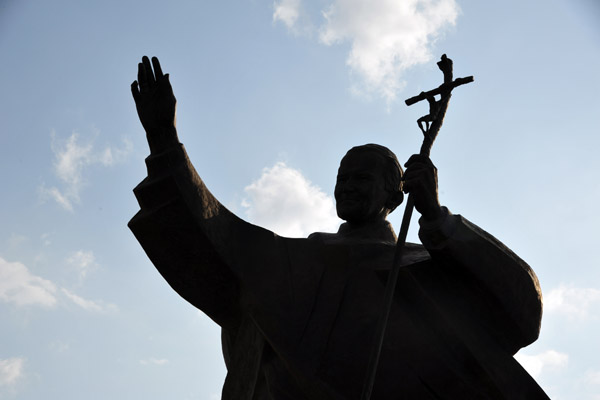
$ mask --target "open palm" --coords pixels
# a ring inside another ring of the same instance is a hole
[[[132,83],[131,88],[139,118],[146,132],[151,152],[154,153],[162,151],[167,147],[178,142],[175,128],[176,100],[170,83],[168,74],[163,74],[159,61],[156,57],[152,57],[152,66],[148,57],[144,56],[141,63],[138,64],[138,79]]]

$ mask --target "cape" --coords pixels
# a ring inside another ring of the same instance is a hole
[[[376,324],[383,302],[384,290],[396,245],[376,241],[330,242],[325,234],[312,234],[309,239],[290,239],[246,222],[229,211],[209,192],[190,162],[184,147],[180,146],[147,158],[148,177],[133,189],[141,208],[129,223],[130,228],[159,272],[176,292],[222,327],[223,354],[228,371],[222,394],[222,399],[311,399],[359,399]],[[419,235],[423,245],[407,244],[383,346],[372,399],[547,399],[546,394],[513,357],[518,350],[536,340],[539,334],[543,300],[538,280],[529,266],[495,238],[459,215],[452,215],[446,210],[445,218],[432,224],[421,223]]]

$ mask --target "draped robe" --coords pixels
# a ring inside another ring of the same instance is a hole
[[[354,241],[332,240],[333,234],[313,234],[307,239],[289,239],[241,220],[219,203],[202,182],[181,145],[147,158],[148,177],[133,189],[141,208],[128,225],[155,266],[175,291],[221,326],[223,353],[228,371],[222,394],[222,399],[311,399],[359,399],[376,323],[382,307],[383,294],[396,245],[377,237]],[[431,224],[422,223],[418,234],[423,245],[407,244],[383,346],[372,399],[547,399],[544,391],[511,356],[538,338],[542,307],[540,284],[531,268],[499,241],[464,218],[446,211],[443,219]]]

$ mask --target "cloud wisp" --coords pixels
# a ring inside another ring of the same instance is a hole
[[[581,321],[593,317],[598,315],[593,315],[592,310],[596,310],[600,303],[600,290],[595,288],[579,288],[572,285],[562,285],[549,291],[544,297],[544,312],[561,314],[572,320],[577,320]]]
[[[86,299],[80,296],[73,293],[65,288],[62,288],[61,291],[71,302],[78,306],[87,311],[101,313],[105,313],[114,312],[118,310],[117,306],[113,304],[106,304],[102,302],[94,301]]]
[[[53,308],[59,303],[60,297],[58,294],[61,293],[70,302],[82,308],[87,311],[104,313],[116,311],[118,309],[116,305],[95,301],[88,300],[71,292],[65,288],[60,288],[52,282],[34,274],[23,264],[19,262],[9,262],[0,257],[0,301],[12,304],[19,307],[28,306],[40,306],[46,308]],[[62,300],[60,304],[64,304]]]
[[[592,385],[596,385],[600,386],[600,370],[587,370],[584,376],[584,380],[586,384]]]
[[[333,198],[314,185],[303,176],[301,172],[289,167],[284,162],[278,162],[273,167],[263,169],[262,176],[244,189],[247,196],[241,204],[246,210],[246,216],[250,222],[264,227],[284,236],[293,237],[305,237],[309,234],[316,231],[336,231],[340,221],[336,214]]]
[[[432,48],[435,43],[450,27],[455,25],[459,12],[459,8],[455,0],[333,0],[320,12],[323,20],[319,28],[319,41],[326,46],[349,43],[350,49],[346,62],[355,78],[351,89],[354,94],[368,97],[375,96],[382,98],[390,105],[397,98],[397,94],[404,87],[403,75],[409,68],[429,62],[433,58]],[[300,30],[302,5],[300,0],[282,0],[275,3],[274,8],[273,20],[283,22],[289,30],[296,33]]]
[[[11,358],[5,359],[0,359],[0,387],[5,386],[11,386],[15,384],[23,375],[23,371],[25,362],[25,359],[20,357],[15,357]]]
[[[80,280],[85,279],[88,274],[97,267],[94,255],[92,251],[79,250],[72,253],[66,260],[68,265],[72,267],[76,271],[78,275]]]
[[[273,21],[275,22],[280,21],[285,24],[287,28],[293,31],[297,27],[297,23],[300,16],[301,10],[301,0],[281,0],[274,3]]]
[[[533,378],[539,378],[543,372],[547,370],[559,371],[567,366],[569,358],[567,354],[552,350],[547,350],[547,351],[534,355],[530,355],[519,353],[515,355],[515,358]]]
[[[46,187],[44,184],[41,188],[41,192],[44,197],[48,197],[54,200],[65,210],[73,211],[74,205],[79,203],[81,190],[87,182],[84,177],[84,171],[92,165],[110,166],[123,161],[131,151],[132,145],[129,141],[125,141],[122,148],[107,147],[102,150],[95,150],[93,140],[82,143],[77,133],[73,133],[65,142],[59,142],[53,131],[52,136],[52,150],[54,154],[53,171],[61,183],[62,190],[56,186]]]
[[[165,365],[169,363],[169,359],[160,359],[154,358],[150,357],[152,358],[144,359],[140,360],[140,364],[146,366],[150,365],[161,366]]]
[[[57,302],[56,293],[57,289],[55,284],[48,280],[42,278],[31,273],[25,265],[19,262],[9,262],[0,257],[0,300],[20,306],[26,306],[33,305],[47,307],[51,307],[55,306]]]

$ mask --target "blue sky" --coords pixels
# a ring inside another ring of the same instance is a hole
[[[434,63],[443,52],[454,59],[455,76],[475,75],[475,83],[457,89],[431,157],[439,170],[440,200],[447,206],[498,237],[536,270],[546,299],[541,338],[516,356],[553,399],[599,399],[600,267],[598,224],[600,130],[595,119],[600,108],[600,6],[592,0],[501,1],[262,0],[157,2],[103,1],[0,1],[0,84],[4,91],[0,99],[0,176],[3,187],[0,219],[0,399],[163,399],[217,399],[224,375],[218,327],[170,289],[151,264],[125,225],[138,209],[131,189],[145,177],[144,159],[149,152],[129,91],[141,55],[157,55],[170,76],[178,101],[178,133],[198,171],[214,194],[239,216],[288,236],[304,236],[315,230],[336,230],[332,193],[338,162],[349,147],[369,142],[387,145],[403,160],[418,150],[421,138],[415,120],[427,111],[424,103],[407,108],[402,100],[438,85],[442,77]],[[401,212],[389,218],[398,228]],[[415,222],[408,240],[417,241]]]

